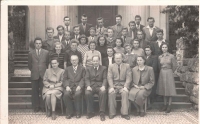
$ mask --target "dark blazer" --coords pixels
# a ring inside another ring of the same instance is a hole
[[[109,64],[109,62],[108,57],[106,57],[102,59],[102,65],[108,68]],[[114,62],[114,56],[112,59],[112,65]]]
[[[63,51],[66,52],[66,51],[71,49],[71,48],[70,44],[66,44],[66,41],[65,40],[60,43],[62,43],[64,47]],[[70,40],[70,42],[71,42],[71,41]]]
[[[141,85],[142,85],[146,88],[144,89],[150,90],[151,90],[151,89],[154,85],[155,81],[154,77],[154,73],[153,68],[149,66],[145,66],[144,72],[142,74]],[[137,65],[136,68],[135,66],[132,70],[132,76],[134,77],[133,79],[132,88],[134,85],[138,85],[140,78],[140,74],[141,74],[139,69]]]
[[[45,40],[44,40],[42,44],[42,48],[48,51],[50,52],[48,53],[52,53],[55,47],[54,42],[55,44],[57,40],[53,39],[47,39]]]
[[[127,36],[126,37],[124,42],[124,37],[122,36],[120,37],[123,39],[123,43],[124,45],[127,44],[132,44],[133,41],[131,37]]]
[[[72,66],[67,67],[65,70],[64,76],[62,77],[64,77],[63,82],[63,86],[65,89],[68,85],[70,88],[80,86],[82,89],[84,86],[84,81],[85,71],[84,67],[83,67],[79,65],[78,66],[75,74]]]
[[[99,65],[99,67],[95,75],[95,71],[93,66],[86,68],[85,83],[85,87],[89,86],[93,87],[97,86],[95,87],[99,87],[103,86],[107,87],[107,68],[104,66]]]
[[[130,38],[131,36],[132,40],[137,38],[137,29],[135,30],[133,30],[133,34],[134,36],[132,39],[132,30],[130,29],[129,28],[128,35]]]
[[[158,56],[162,54],[161,49],[160,51],[160,47],[159,47],[157,42],[154,42],[150,43],[150,44],[152,48],[152,54]],[[168,47],[168,52],[171,53],[171,49],[169,48]],[[165,43],[169,44],[169,41],[165,40]]]
[[[36,51],[35,49],[33,50],[30,52],[29,51],[28,58],[28,67],[31,72],[31,80],[35,80],[39,79],[39,77],[43,78],[45,72],[48,67],[49,61],[49,52],[47,50],[41,49],[39,57],[37,56]]]
[[[117,29],[117,25],[116,25],[112,26],[112,27],[114,31],[114,35],[112,35],[116,38],[121,37],[121,35],[123,27],[122,25],[120,26],[119,27],[119,32]]]
[[[136,28],[137,30],[143,30],[144,27],[146,26],[140,24],[140,28],[139,29],[137,29],[137,27]],[[137,25],[136,26],[137,26]]]
[[[87,36],[85,37],[89,37],[90,33],[89,34],[89,30],[92,26],[92,24],[86,23],[86,28],[84,33],[84,29],[82,23],[81,23],[77,25],[80,27],[80,34],[82,35],[83,34]]]
[[[75,34],[73,34],[71,38],[71,39],[75,39]],[[80,36],[80,34],[78,35],[76,40],[78,40]]]
[[[60,40],[58,35],[53,37],[55,38],[53,39],[58,39],[60,42],[64,41],[65,41],[65,38],[63,33],[63,36],[61,40],[61,41]]]
[[[143,28],[144,35],[145,39],[145,41],[150,42],[156,41],[157,40],[156,31],[160,29],[159,28],[155,26],[155,28],[153,30],[152,36],[151,36],[148,28],[146,27]]]
[[[154,73],[158,73],[159,72],[158,67],[158,57],[153,55],[152,55],[147,58],[146,59],[146,65],[152,67],[154,71]]]

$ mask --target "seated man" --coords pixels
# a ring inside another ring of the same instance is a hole
[[[93,94],[98,94],[99,96],[99,107],[100,117],[101,121],[105,121],[105,113],[107,97],[107,93],[106,89],[107,85],[107,70],[105,66],[101,66],[100,64],[100,60],[99,56],[93,56],[92,58],[93,66],[86,68],[85,83],[86,89],[85,94],[87,106],[87,119],[92,118],[94,115],[93,105],[94,101],[93,98]]]
[[[132,80],[132,75],[131,70],[129,64],[123,63],[122,64],[123,57],[122,53],[116,53],[115,56],[115,63],[109,66],[108,71],[107,80],[108,78],[109,90],[109,100],[108,104],[109,110],[109,118],[112,119],[115,117],[116,113],[117,104],[116,99],[116,95],[120,94],[121,96],[121,117],[126,119],[129,120],[130,120],[130,118],[128,114],[129,103],[128,96],[128,92],[129,86]]]
[[[64,94],[63,98],[64,102],[66,107],[67,105],[66,112],[66,117],[67,119],[71,119],[76,112],[76,118],[80,118],[81,116],[81,102],[82,93],[84,85],[84,82],[85,70],[82,66],[78,65],[78,62],[79,60],[77,55],[73,55],[72,54],[71,59],[72,66],[67,67],[66,69],[63,77],[65,78],[63,80]],[[76,110],[74,113],[74,105]],[[74,102],[73,104],[73,100],[74,98]]]

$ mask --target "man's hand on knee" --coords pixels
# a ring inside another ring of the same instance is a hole
[[[92,88],[89,86],[87,86],[87,90],[92,91]]]
[[[110,88],[109,90],[109,94],[110,93],[114,92],[115,94],[115,92],[114,88]]]
[[[103,86],[99,89],[102,91],[105,91],[105,86]]]
[[[65,90],[70,92],[71,90],[69,86],[68,86],[65,88],[67,89]]]
[[[125,87],[122,89],[127,92],[128,92],[128,89]]]
[[[77,86],[76,91],[78,91],[82,88],[80,86]]]

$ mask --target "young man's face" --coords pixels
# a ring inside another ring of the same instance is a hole
[[[63,30],[64,31],[62,27],[58,28],[58,34],[61,35],[63,34]]]
[[[77,48],[77,43],[72,43],[71,45],[71,49],[75,51]]]
[[[37,49],[40,49],[42,46],[42,41],[40,40],[36,40],[34,45],[35,45],[36,50]]]
[[[127,30],[125,29],[123,30],[122,31],[122,35],[125,36],[127,35]]]
[[[137,37],[139,40],[143,39],[143,33],[141,32],[137,32]]]
[[[160,40],[164,39],[163,38],[163,34],[164,33],[160,32],[156,34],[157,38]]]
[[[109,57],[112,57],[113,55],[113,50],[111,49],[107,49],[107,53]]]
[[[65,37],[68,41],[70,38],[70,32],[65,32]]]
[[[101,27],[103,27],[104,24],[102,19],[97,21],[98,22],[98,26]]]
[[[151,51],[152,52],[150,48],[145,48],[145,52],[147,56],[151,55]]]
[[[113,30],[109,29],[108,30],[108,37],[112,37],[113,35]]]
[[[79,27],[75,27],[74,29],[74,33],[77,35],[79,35],[80,30]]]
[[[125,49],[126,52],[129,53],[131,52],[131,47],[130,46],[126,46]]]
[[[82,16],[81,20],[83,24],[86,24],[87,22],[87,17],[84,17]]]
[[[136,24],[138,24],[139,26],[141,19],[138,17],[136,17],[135,20]]]
[[[64,24],[67,26],[71,25],[70,24],[70,19],[69,18],[65,18],[64,20]]]
[[[129,29],[133,29],[132,30],[136,28],[136,27],[135,23],[130,23],[129,27],[131,28]]]
[[[120,17],[116,17],[116,24],[121,24],[121,18]]]
[[[48,38],[52,38],[54,33],[54,31],[52,30],[47,30],[46,34],[47,33]]]
[[[90,36],[95,36],[95,30],[91,29],[93,30],[90,30]]]
[[[139,42],[138,41],[134,41],[133,44],[134,48],[139,48]]]
[[[149,26],[152,27],[154,26],[154,19],[149,19],[148,22]]]

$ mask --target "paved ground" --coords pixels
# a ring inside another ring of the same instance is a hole
[[[128,121],[118,116],[111,120],[106,115],[106,121],[102,122],[100,121],[99,116],[95,116],[94,118],[88,120],[84,114],[80,119],[73,118],[69,120],[64,118],[66,117],[64,116],[57,116],[56,120],[51,120],[51,118],[47,118],[45,114],[45,113],[40,112],[38,113],[31,112],[33,111],[29,109],[23,110],[10,110],[9,113],[9,124],[103,124],[122,124],[120,123],[129,124],[152,124],[150,123],[159,124],[198,124],[198,111],[194,110],[180,110],[182,109],[173,110],[173,112],[166,114],[157,110],[148,110],[146,116],[144,117],[136,117],[132,115],[131,114],[131,119]]]

